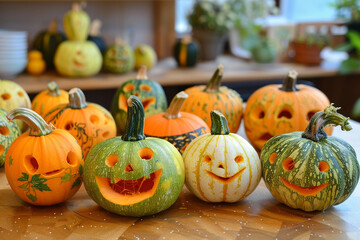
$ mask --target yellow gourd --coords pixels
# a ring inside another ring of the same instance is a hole
[[[27,72],[32,75],[39,75],[44,72],[46,68],[46,64],[42,57],[42,53],[40,51],[36,50],[33,50],[28,53],[28,57]]]

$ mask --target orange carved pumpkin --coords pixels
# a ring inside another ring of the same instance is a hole
[[[304,131],[312,115],[328,106],[330,103],[326,95],[319,90],[313,87],[300,84],[296,85],[297,71],[290,71],[287,77],[284,81],[283,85],[274,84],[263,87],[254,92],[248,99],[244,115],[244,124],[246,134],[249,140],[256,149],[260,151],[264,145],[271,137],[290,132],[297,131]],[[326,127],[326,132],[331,135],[333,128]]]

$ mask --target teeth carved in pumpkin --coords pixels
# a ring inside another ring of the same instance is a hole
[[[225,184],[229,184],[235,180],[238,176],[242,176],[241,175],[246,168],[247,167],[243,167],[243,168],[232,176],[230,177],[222,177],[217,175],[210,171],[207,171],[208,174],[215,179]]]
[[[269,133],[265,133],[263,134],[259,137],[259,140],[267,141],[273,137],[274,136]]]
[[[325,183],[318,186],[306,187],[302,187],[295,184],[285,179],[280,176],[280,178],[284,185],[288,188],[294,191],[303,196],[314,196],[317,194],[329,185],[328,183]]]

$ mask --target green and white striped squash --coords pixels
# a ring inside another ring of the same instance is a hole
[[[183,187],[185,177],[183,160],[180,154],[175,147],[165,140],[151,137],[146,138],[143,132],[144,128],[144,110],[141,101],[135,96],[130,96],[128,101],[127,122],[126,128],[124,134],[120,137],[111,138],[95,145],[90,151],[86,159],[84,170],[84,185],[90,197],[102,207],[107,210],[114,213],[126,216],[142,216],[155,214],[168,208],[176,201]]]
[[[263,177],[266,185],[276,200],[292,208],[299,209],[306,211],[321,211],[326,209],[333,205],[339,204],[346,200],[351,194],[355,188],[358,182],[360,169],[354,149],[346,142],[336,137],[328,136],[322,128],[327,125],[340,125],[343,130],[349,131],[351,128],[347,118],[336,112],[336,108],[330,105],[323,111],[317,112],[311,119],[308,126],[304,132],[295,132],[279,135],[270,139],[264,146],[261,152],[261,158],[263,170]]]
[[[0,108],[0,167],[4,166],[5,158],[8,149],[12,143],[21,133],[20,127],[18,126],[17,122],[13,121],[9,121],[6,116],[7,115],[7,111],[3,109]]]
[[[208,202],[237,202],[243,199],[253,192],[260,181],[262,172],[260,160],[256,151],[247,141],[237,134],[230,133],[226,119],[219,111],[211,111],[211,133],[205,134],[193,140],[188,146],[183,154],[186,172],[186,185],[189,190],[199,198]]]
[[[145,66],[142,66],[139,70],[137,75],[135,79],[131,79],[123,83],[117,90],[114,96],[111,107],[111,112],[115,120],[117,126],[118,134],[121,135],[125,130],[126,121],[127,117],[127,99],[132,95],[137,96],[141,101],[143,105],[145,112],[145,118],[150,116],[161,112],[165,112],[167,108],[167,101],[165,93],[161,85],[155,81],[148,79]]]
[[[116,73],[121,74],[129,72],[133,70],[135,65],[135,58],[133,50],[130,45],[124,42],[119,39],[115,39],[115,44],[109,47],[106,51],[104,57],[104,66],[105,70],[112,73]]]
[[[63,18],[63,24],[66,35],[69,40],[76,41],[84,41],[87,39],[89,31],[90,25],[90,18],[87,13],[82,10],[79,4],[80,3],[74,3],[71,10],[67,12]]]
[[[184,37],[176,42],[174,46],[173,53],[175,59],[179,67],[191,67],[195,66],[198,60],[199,51],[198,47],[196,43],[192,41],[190,37]]]

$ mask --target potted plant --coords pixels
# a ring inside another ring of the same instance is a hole
[[[344,19],[349,30],[354,30],[360,32],[360,1],[358,0],[338,0],[331,4],[335,9],[336,9],[338,17]]]
[[[354,72],[360,69],[360,32],[352,30],[351,30],[347,32],[347,34],[348,42],[346,42],[335,49],[338,51],[344,51],[349,53],[349,57],[346,60],[342,61],[339,67],[339,73],[342,74],[349,74]]]

